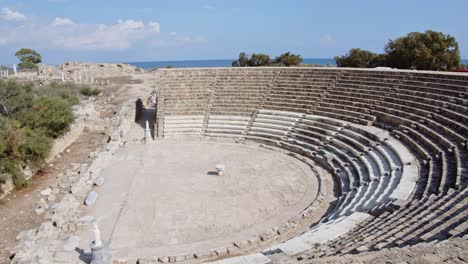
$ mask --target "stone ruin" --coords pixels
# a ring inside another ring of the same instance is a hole
[[[347,260],[357,253],[388,254],[401,250],[415,247],[416,252],[423,245],[466,243],[468,198],[466,187],[468,180],[468,98],[468,75],[460,74],[380,69],[298,68],[269,68],[169,69],[157,70],[157,111],[154,120],[155,140],[202,138],[211,140],[232,139],[238,142],[252,141],[284,151],[304,162],[330,173],[337,185],[338,196],[322,219],[303,232],[278,241],[280,235],[288,234],[293,226],[301,221],[307,221],[308,211],[247,241],[234,241],[231,245],[201,252],[190,252],[186,254],[145,257],[135,260],[120,259],[113,263],[201,262],[212,261],[219,263],[306,263],[310,261]],[[120,146],[118,141],[110,148],[114,151]],[[91,164],[86,175],[93,177]],[[50,230],[50,226],[41,226],[40,230]]]

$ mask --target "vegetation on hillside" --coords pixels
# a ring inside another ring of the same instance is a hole
[[[238,59],[232,62],[232,67],[247,67],[270,66],[296,66],[300,65],[302,61],[302,56],[298,55],[288,52],[284,53],[272,60],[269,55],[261,53],[254,53],[249,56],[244,52],[240,52]]]
[[[358,49],[351,49],[346,55],[334,57],[338,67],[351,67],[366,68],[382,66],[403,69],[432,70],[453,70],[460,67],[460,56],[458,43],[455,38],[449,35],[439,32],[429,30],[422,33],[418,32],[412,32],[402,37],[389,41],[385,47],[385,53],[381,54],[377,54],[369,51]]]
[[[10,174],[13,178],[14,184],[19,187],[26,185],[27,183],[22,174],[22,169],[26,166],[40,168],[43,164],[50,151],[54,139],[66,133],[74,119],[73,115],[72,106],[79,102],[78,93],[79,89],[76,85],[69,83],[62,84],[54,83],[44,87],[36,87],[31,83],[22,83],[14,81],[4,81],[0,80],[0,181],[5,181],[5,174]]]
[[[100,94],[101,92],[101,90],[97,88],[85,87],[84,87],[80,89],[80,94],[81,94],[88,97],[96,96]]]

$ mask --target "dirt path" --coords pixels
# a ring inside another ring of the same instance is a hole
[[[9,195],[0,201],[0,228],[1,232],[0,243],[0,263],[6,263],[10,255],[10,251],[14,245],[16,236],[19,231],[36,227],[43,219],[44,215],[37,215],[34,211],[41,197],[40,191],[45,189],[56,181],[56,177],[61,173],[67,170],[70,164],[75,163],[84,163],[88,157],[89,153],[101,146],[106,142],[108,136],[95,132],[84,132],[73,144],[69,146],[70,152],[63,152],[61,159],[56,159],[52,162],[53,166],[46,168],[44,172],[35,175],[29,186],[23,189],[14,191]]]
[[[106,143],[108,136],[98,132],[86,131],[69,147],[70,151],[62,153],[61,158],[52,161],[53,166],[45,168],[44,171],[35,175],[29,186],[20,190],[16,190],[0,201],[0,263],[8,263],[8,259],[11,255],[11,251],[15,245],[17,234],[23,230],[37,227],[44,219],[44,214],[38,215],[33,211],[38,207],[41,196],[40,191],[57,182],[57,176],[69,169],[71,164],[76,163],[82,163],[86,161],[90,152],[97,150]],[[105,118],[114,114],[118,106],[124,101],[136,96],[144,98],[154,86],[152,74],[126,74],[125,76],[121,76],[111,79],[112,85],[106,86],[103,91],[103,95],[98,98],[96,104],[104,106],[100,112],[101,118]],[[61,198],[57,196],[57,201]]]

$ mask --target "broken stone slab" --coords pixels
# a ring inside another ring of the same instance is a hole
[[[94,205],[96,202],[98,195],[95,191],[91,191],[86,198],[84,203],[89,206]]]
[[[105,181],[105,180],[102,176],[98,176],[100,177],[97,177],[94,183],[95,185],[99,187],[103,185]]]

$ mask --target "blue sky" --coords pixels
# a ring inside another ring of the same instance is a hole
[[[286,51],[298,53],[307,58],[328,58],[344,54],[351,48],[358,47],[381,53],[386,42],[410,32],[430,29],[450,34],[457,38],[463,60],[468,58],[468,32],[466,28],[468,8],[468,0],[441,1],[437,0],[395,0],[391,1],[369,0],[331,0],[323,1],[291,0],[287,1],[265,0],[207,1],[189,0],[134,0],[130,1],[110,0],[0,0],[0,64],[11,64],[16,62],[15,51],[23,47],[33,48],[41,53],[45,62],[53,64],[65,61],[82,61],[111,62],[134,61],[177,60],[236,58],[240,51],[266,53],[274,56]]]

